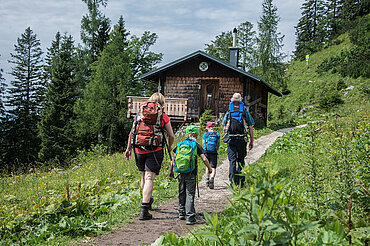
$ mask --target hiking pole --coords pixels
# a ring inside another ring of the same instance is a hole
[[[163,134],[165,145],[167,149],[168,154],[170,158],[170,162],[172,159],[171,154],[169,148],[167,141],[167,140],[164,133]]]

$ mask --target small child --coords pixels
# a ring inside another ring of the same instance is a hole
[[[207,122],[206,126],[207,132],[203,134],[203,147],[206,153],[205,154],[209,162],[212,169],[212,173],[211,174],[207,173],[206,176],[206,186],[210,188],[210,189],[214,189],[214,180],[216,173],[217,161],[218,153],[218,149],[220,145],[220,135],[219,133],[214,131],[214,126],[213,122]]]
[[[193,125],[189,125],[186,129],[186,139],[180,142],[174,150],[175,154],[171,162],[169,173],[169,177],[174,177],[174,170],[179,173],[178,177],[179,185],[179,202],[178,211],[180,220],[186,220],[186,225],[192,225],[196,223],[195,216],[194,200],[197,182],[197,156],[198,154],[206,166],[209,173],[212,171],[203,149],[197,142],[196,139],[198,136],[198,128]]]

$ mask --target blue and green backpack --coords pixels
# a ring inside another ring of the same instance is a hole
[[[197,142],[191,139],[187,138],[186,139],[180,142],[177,146],[176,151],[176,155],[174,161],[174,171],[178,173],[188,173],[192,172],[195,168],[196,164],[195,162],[195,158],[197,158]]]

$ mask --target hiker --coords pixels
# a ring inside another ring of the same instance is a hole
[[[186,139],[180,142],[174,150],[175,153],[170,166],[169,173],[169,177],[174,177],[174,170],[179,174],[177,178],[179,183],[179,202],[178,211],[180,220],[186,220],[186,225],[192,225],[196,223],[195,215],[196,215],[194,204],[195,193],[197,182],[197,174],[198,170],[197,159],[197,154],[202,160],[207,168],[209,173],[212,171],[202,146],[197,143],[196,139],[198,136],[198,128],[193,125],[189,125],[186,129]],[[199,189],[198,194],[199,196]]]
[[[212,169],[212,174],[206,173],[206,186],[210,188],[210,189],[214,189],[214,180],[216,173],[217,164],[218,156],[218,149],[220,145],[220,135],[218,132],[214,131],[214,126],[213,122],[207,122],[206,127],[207,131],[203,135],[203,147],[205,151],[205,154],[209,162]]]
[[[153,191],[153,182],[155,178],[159,173],[164,156],[164,152],[163,148],[166,143],[164,132],[166,132],[168,136],[168,152],[170,153],[172,149],[172,145],[174,141],[174,135],[170,120],[170,119],[163,110],[165,102],[164,96],[160,93],[156,92],[149,98],[148,102],[142,104],[135,118],[132,129],[129,136],[127,147],[125,154],[126,159],[129,160],[131,156],[131,150],[134,146],[134,154],[137,167],[142,174],[141,181],[141,186],[143,198],[139,216],[139,220],[147,220],[152,219],[152,215],[148,211],[152,209],[153,199],[152,193]]]
[[[241,171],[245,164],[245,159],[247,152],[247,135],[246,126],[248,126],[249,134],[250,135],[249,150],[253,149],[253,129],[254,121],[252,117],[245,107],[240,94],[238,93],[234,93],[231,99],[228,112],[225,115],[223,119],[222,124],[224,127],[224,132],[227,137],[224,142],[227,142],[227,148],[229,163],[229,177],[230,185],[236,185],[237,187],[245,185],[244,184],[245,177],[241,176]]]

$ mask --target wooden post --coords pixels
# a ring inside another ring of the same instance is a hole
[[[160,93],[161,86],[161,82],[159,77],[158,86],[158,92]]]

